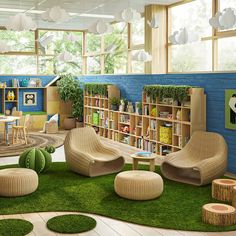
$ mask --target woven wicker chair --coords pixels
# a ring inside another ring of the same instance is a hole
[[[227,164],[227,145],[223,137],[216,133],[207,132],[199,131],[195,131],[190,140],[182,150],[168,155],[163,162],[161,166],[161,170],[163,175],[167,178],[176,181],[190,184],[199,186],[204,185],[211,183],[213,179],[223,176],[226,170]]]
[[[64,143],[64,147],[66,159],[67,164],[71,170],[80,174],[91,177],[97,176],[119,172],[123,168],[124,164],[124,159],[118,151],[112,148],[104,146],[93,128],[89,127],[83,128],[77,128],[72,130],[68,133]]]

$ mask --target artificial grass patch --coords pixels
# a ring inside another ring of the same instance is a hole
[[[150,226],[180,230],[205,231],[223,231],[236,230],[236,225],[225,227],[216,226],[205,224],[201,221],[201,209],[204,204],[212,202],[220,202],[211,198],[211,185],[200,187],[193,186],[164,179],[164,192],[159,198],[148,201],[134,201],[122,198],[117,195],[114,190],[114,182],[115,174],[91,178],[79,175],[70,171],[65,163],[52,163],[50,169],[45,173],[39,174],[39,186],[38,190],[30,195],[14,198],[0,198],[0,210],[1,214],[10,214],[34,212],[53,211],[72,211],[89,213],[93,213],[121,220]],[[17,167],[17,165],[2,166],[1,168]],[[124,170],[131,170],[131,165],[126,165]],[[139,166],[143,169],[148,170],[148,166]],[[157,167],[155,172],[160,173],[160,169]]]
[[[93,218],[83,215],[69,214],[71,215],[63,215],[54,217],[49,220],[48,219],[47,225],[48,229],[60,233],[80,233],[84,232],[89,231],[96,227],[96,220],[93,219]]]
[[[25,220],[19,219],[3,219],[1,220],[0,221],[0,235],[3,236],[24,236],[31,232],[33,229],[33,224],[30,222]]]

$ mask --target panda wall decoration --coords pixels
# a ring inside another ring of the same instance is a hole
[[[235,129],[236,131],[236,88],[235,90],[227,89],[229,90],[225,90],[225,128],[231,129]]]
[[[23,95],[23,105],[26,106],[37,106],[37,92],[24,92]]]

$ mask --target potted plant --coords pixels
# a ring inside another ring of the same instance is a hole
[[[142,102],[137,102],[136,107],[137,110],[136,111],[137,114],[142,115]]]
[[[119,106],[120,102],[120,99],[116,97],[114,97],[110,98],[110,100],[111,110],[116,111],[118,111]]]
[[[70,74],[65,74],[67,75],[62,75],[60,80],[59,80],[57,84],[59,95],[62,101],[67,102],[71,102],[72,106],[72,116],[70,117],[65,118],[64,123],[64,129],[71,129],[76,127],[76,122],[82,122],[83,120],[83,91],[81,83],[76,78],[76,77]]]

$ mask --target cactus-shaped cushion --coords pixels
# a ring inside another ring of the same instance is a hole
[[[52,161],[52,157],[51,157],[50,153],[49,153],[43,149],[39,148],[33,148],[27,150],[20,155],[19,162],[20,167],[32,169],[36,171],[38,173],[45,171],[49,168]]]

